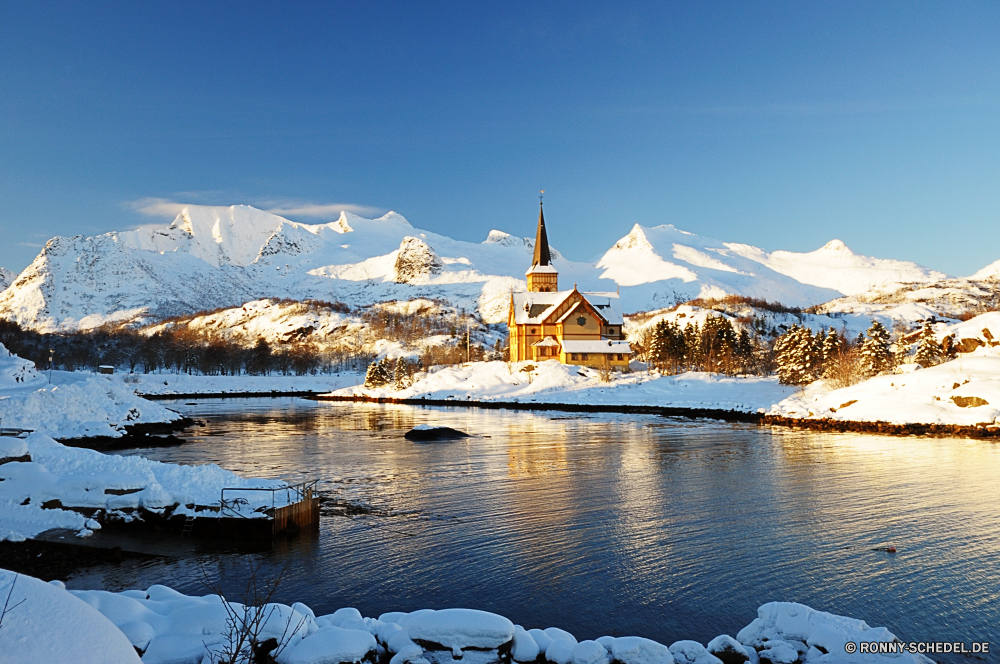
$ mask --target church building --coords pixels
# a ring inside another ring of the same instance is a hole
[[[510,358],[512,362],[557,360],[565,364],[627,369],[631,350],[623,335],[623,319],[618,292],[579,292],[574,284],[573,290],[558,291],[558,274],[551,260],[541,203],[532,264],[526,274],[528,293],[511,293],[508,325],[510,344]]]

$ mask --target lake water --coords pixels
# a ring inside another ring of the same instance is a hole
[[[317,479],[326,497],[361,504],[369,514],[322,517],[319,536],[304,536],[252,556],[269,574],[290,563],[276,599],[305,602],[319,614],[354,605],[366,616],[425,608],[468,607],[497,612],[526,627],[559,626],[582,638],[639,634],[668,644],[685,637],[704,642],[721,633],[734,634],[754,618],[759,604],[776,600],[794,601],[889,628],[904,641],[988,641],[1000,653],[1000,444],[978,440],[823,433],[651,416],[584,415],[321,402],[292,399],[231,399],[165,404],[205,422],[188,433],[189,442],[181,447],[135,451],[158,460],[194,464],[213,462],[239,473],[290,480]],[[206,594],[200,570],[233,589],[247,562],[241,554],[207,548],[184,558],[93,568],[71,579],[68,587],[117,590],[163,583],[187,593]],[[411,443],[402,434],[419,423],[452,426],[473,437],[445,443]],[[889,544],[899,547],[895,555],[871,550]]]

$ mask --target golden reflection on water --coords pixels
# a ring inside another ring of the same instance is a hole
[[[189,445],[151,452],[156,458],[193,463],[213,462],[240,473],[291,479],[318,478],[327,494],[376,506],[384,515],[324,519],[320,539],[296,552],[305,562],[300,588],[322,603],[363,595],[371,611],[464,605],[496,610],[528,624],[575,626],[589,639],[598,636],[596,624],[656,638],[707,638],[748,623],[760,603],[777,599],[798,601],[894,627],[902,637],[957,636],[939,625],[964,625],[969,635],[997,622],[1000,581],[1000,533],[996,481],[1000,474],[1000,445],[980,440],[840,434],[649,417],[601,416],[284,401],[270,408],[248,399],[243,415],[233,403],[197,406],[209,426],[194,430]],[[410,443],[401,436],[423,422],[467,431],[472,438],[444,443]],[[896,557],[870,550],[889,542],[900,548]]]

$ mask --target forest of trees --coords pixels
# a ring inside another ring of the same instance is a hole
[[[873,321],[867,331],[853,340],[845,338],[833,328],[814,334],[807,328],[796,325],[775,339],[773,346],[774,360],[780,383],[790,385],[804,385],[822,378],[834,387],[845,387],[885,372],[890,372],[903,363],[913,361],[925,367],[940,363],[953,352],[950,338],[946,337],[943,343],[938,342],[930,321],[926,321],[920,333],[915,356],[911,357],[912,344],[899,332],[894,343],[889,332],[879,321]]]
[[[150,334],[128,328],[99,328],[83,332],[48,334],[23,329],[15,322],[0,320],[0,341],[9,351],[34,362],[39,369],[48,369],[50,356],[54,357],[54,368],[66,370],[88,369],[95,371],[102,365],[110,365],[127,372],[153,373],[159,371],[213,375],[278,375],[327,373],[364,370],[373,359],[372,354],[348,350],[322,347],[316,344],[302,341],[285,344],[270,344],[262,339],[249,346],[221,335],[202,332],[186,327],[172,327]]]

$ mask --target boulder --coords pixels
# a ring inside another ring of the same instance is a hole
[[[673,664],[675,660],[669,648],[662,644],[652,640],[640,637],[620,637],[613,640],[612,651],[613,660],[625,664]]]
[[[722,664],[720,660],[708,652],[705,646],[697,642],[689,640],[682,640],[672,644],[669,648],[676,664]]]
[[[331,625],[317,630],[281,652],[276,660],[280,664],[357,664],[363,661],[375,662],[377,645],[374,637],[366,631],[345,629]]]
[[[716,637],[708,643],[706,649],[725,664],[741,664],[750,658],[746,650],[737,640],[730,636],[725,634]]]

